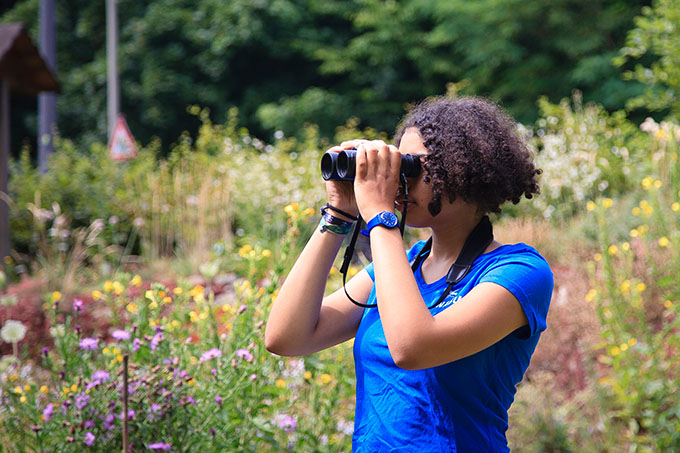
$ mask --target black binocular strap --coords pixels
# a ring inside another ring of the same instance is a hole
[[[486,249],[494,241],[492,224],[487,216],[483,216],[481,220],[469,235],[459,255],[448,271],[446,278],[447,287],[442,293],[437,301],[427,309],[432,309],[444,301],[455,285],[461,281],[470,271],[474,262]],[[351,240],[345,252],[343,264],[340,270],[343,276],[343,287],[347,296],[354,304],[364,308],[372,308],[377,307],[377,304],[363,304],[353,299],[347,292],[345,287],[346,277],[354,247],[362,221],[360,217]],[[415,272],[429,253],[432,245],[432,237],[430,237],[413,262],[411,268]]]

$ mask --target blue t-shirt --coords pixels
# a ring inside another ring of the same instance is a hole
[[[390,354],[377,307],[365,310],[355,337],[354,352],[357,386],[353,451],[370,453],[387,452],[498,452],[509,451],[505,434],[508,427],[508,409],[513,401],[517,383],[522,379],[542,331],[546,329],[546,318],[553,288],[553,277],[548,263],[530,246],[523,244],[502,246],[479,257],[466,277],[456,285],[446,299],[430,311],[434,315],[446,309],[481,282],[493,282],[509,290],[520,303],[529,323],[490,347],[468,357],[435,367],[421,370],[405,370],[396,366]],[[421,293],[428,306],[435,302],[446,287],[445,277],[430,284],[425,283],[418,268],[414,274]],[[425,243],[420,241],[407,252],[408,259],[412,261]],[[375,303],[375,285],[369,297],[368,303]],[[372,263],[367,267],[370,277],[375,280]]]

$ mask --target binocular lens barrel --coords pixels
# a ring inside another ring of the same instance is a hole
[[[355,179],[356,169],[356,149],[350,149],[337,152],[327,152],[322,156],[321,163],[321,173],[324,180],[346,180],[351,181]],[[407,177],[414,177],[419,175],[421,171],[421,165],[419,157],[414,155],[404,154],[401,161],[401,172]]]

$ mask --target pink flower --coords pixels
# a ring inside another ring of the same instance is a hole
[[[200,361],[203,362],[215,358],[219,357],[223,354],[222,353],[219,349],[215,348],[212,348],[201,355]]]
[[[127,331],[123,330],[114,330],[112,333],[112,337],[117,340],[121,341],[122,340],[129,340],[131,336]]]
[[[42,413],[45,422],[46,422],[50,421],[54,411],[54,405],[52,404],[48,404],[45,408]]]
[[[169,450],[173,447],[170,444],[161,442],[150,444],[149,443],[148,448],[151,450]]]
[[[74,299],[72,309],[73,307],[73,311],[78,312],[79,312],[83,310],[83,301],[79,299]]]
[[[236,356],[249,362],[251,362],[254,358],[252,354],[249,350],[242,348],[236,351]]]
[[[97,350],[98,348],[98,339],[94,338],[83,338],[79,343],[79,347],[84,350]]]
[[[87,446],[92,446],[95,441],[96,437],[92,433],[88,431],[85,435],[84,437],[84,441]]]

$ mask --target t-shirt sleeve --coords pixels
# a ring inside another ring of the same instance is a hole
[[[504,287],[514,295],[520,304],[528,320],[528,329],[521,329],[517,334],[523,338],[528,338],[544,331],[547,327],[546,320],[553,289],[553,274],[547,262],[536,252],[529,253],[519,253],[500,258],[481,279],[480,282],[492,282]]]

